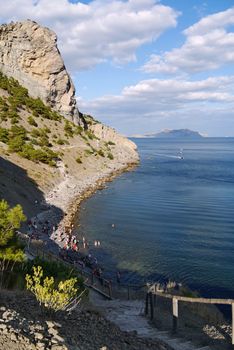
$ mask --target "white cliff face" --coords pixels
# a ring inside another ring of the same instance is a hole
[[[76,106],[75,93],[75,89],[70,77],[67,72],[56,43],[57,39],[56,34],[49,29],[41,26],[35,22],[28,20],[27,21],[12,23],[0,26],[0,69],[6,76],[18,79],[19,83],[28,89],[30,96],[37,98],[41,98],[45,104],[50,105],[53,109],[61,114],[66,118],[76,123],[79,121],[79,113]]]
[[[139,161],[139,155],[137,151],[137,147],[136,144],[127,138],[123,136],[118,133],[112,128],[107,126],[100,123],[99,123],[92,125],[90,128],[93,132],[99,139],[104,140],[107,142],[112,141],[115,145],[114,149],[115,157],[115,161],[121,163],[138,163]]]

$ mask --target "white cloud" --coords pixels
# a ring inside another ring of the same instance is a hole
[[[233,121],[234,95],[234,76],[228,77],[220,77],[210,78],[198,81],[191,81],[182,79],[178,80],[170,79],[164,80],[154,79],[144,80],[133,86],[125,87],[120,95],[105,96],[89,101],[79,100],[80,109],[84,112],[89,112],[104,122],[107,122],[120,130],[129,134],[145,131],[156,130],[160,124],[162,128],[169,127],[187,127],[192,124],[196,125],[199,120],[201,125],[204,120],[209,119],[210,124],[215,117],[221,120],[223,115]],[[206,132],[200,128],[201,131]]]
[[[217,69],[226,64],[234,63],[234,32],[226,30],[229,26],[234,25],[234,7],[225,11],[210,15],[204,18],[184,31],[186,37],[186,41],[180,48],[176,48],[161,55],[151,55],[150,60],[141,68],[146,72],[150,73],[154,72],[159,73],[173,73],[184,72],[191,73]]]
[[[10,1],[0,0],[1,9],[0,18],[0,22],[7,22],[11,20],[20,20],[29,18],[38,21],[54,30],[58,34],[59,42],[59,47],[65,58],[65,61],[73,71],[89,68],[99,63],[109,59],[117,63],[124,63],[136,60],[136,50],[143,44],[157,39],[166,29],[176,26],[178,13],[171,8],[158,3],[154,0],[131,0],[127,1],[119,0],[99,0],[93,1],[88,4],[80,3],[71,3],[67,0],[12,0]]]

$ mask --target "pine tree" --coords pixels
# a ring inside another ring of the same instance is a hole
[[[21,224],[21,222],[27,220],[20,205],[16,205],[14,208],[10,208],[8,204],[5,200],[1,200],[0,203],[0,266],[1,274],[0,285],[2,288],[4,278],[4,274],[6,271],[8,272],[13,270],[15,263],[24,262],[25,256],[23,250],[19,247],[15,233],[15,230],[19,228]]]

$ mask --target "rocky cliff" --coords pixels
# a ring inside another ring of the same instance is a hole
[[[0,26],[0,169],[0,198],[5,198],[11,206],[21,202],[27,217],[31,216],[40,209],[33,203],[47,203],[63,212],[67,211],[74,199],[114,174],[127,169],[130,165],[138,163],[139,159],[135,144],[126,138],[120,135],[113,129],[103,125],[89,116],[78,112],[74,96],[75,90],[56,45],[56,35],[48,29],[40,26],[36,22],[26,21]],[[77,125],[79,118],[83,121],[82,125]],[[43,102],[38,101],[39,96]]]
[[[136,164],[139,161],[135,143],[118,134],[115,130],[100,123],[87,115],[83,115],[88,128],[76,125],[53,111],[38,100],[28,96],[28,92],[16,80],[7,78],[0,72],[0,198],[5,198],[11,206],[20,203],[23,207],[28,218],[40,209],[34,205],[35,201],[42,203],[46,202],[64,212],[68,210],[73,199],[80,196],[84,191],[94,188],[95,184],[129,167],[132,163]]]
[[[6,76],[18,79],[19,83],[28,89],[30,95],[35,98],[39,97],[45,103],[71,121],[77,123],[79,119],[79,113],[76,105],[75,94],[75,89],[70,77],[65,67],[56,43],[57,39],[56,34],[49,29],[41,26],[35,22],[28,20],[22,22],[12,23],[0,26],[0,69]]]

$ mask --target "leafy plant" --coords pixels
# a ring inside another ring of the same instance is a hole
[[[37,127],[38,125],[34,118],[31,116],[29,116],[28,119],[27,118],[29,124],[33,126]]]
[[[4,246],[5,245],[12,239],[14,234],[14,230],[19,228],[22,221],[26,220],[25,214],[24,216],[22,208],[20,205],[16,205],[15,207],[10,209],[9,205],[8,204],[5,200],[1,200],[0,203],[0,246]]]
[[[93,151],[89,149],[86,149],[85,151],[85,155],[88,156],[93,154]]]
[[[8,142],[9,151],[14,152],[18,152],[22,151],[22,149],[25,143],[24,139],[20,136],[15,136],[11,138],[10,138]]]
[[[60,282],[56,285],[54,277],[48,277],[43,278],[43,270],[41,266],[34,266],[32,275],[26,274],[26,283],[27,289],[31,291],[42,306],[42,303],[45,307],[54,311],[67,310],[78,294],[78,289],[76,286],[77,282],[77,278],[71,278]]]
[[[20,205],[16,205],[14,208],[10,208],[8,204],[5,200],[1,200],[0,203],[0,267],[1,273],[0,286],[2,287],[4,279],[5,273],[7,273],[6,277],[9,278],[9,274],[13,269],[16,263],[21,263],[25,260],[25,256],[23,251],[17,240],[15,233],[15,230],[20,227],[22,221],[27,220]]]
[[[58,145],[64,145],[65,144],[65,140],[64,140],[60,138],[58,139],[56,140],[58,141],[56,141]]]
[[[31,134],[31,136],[37,138],[38,136],[39,138],[41,134],[39,130],[40,129],[34,129],[36,128],[32,129]]]
[[[97,154],[102,157],[105,157],[105,155],[103,151],[104,150],[99,149],[101,150],[98,150]]]
[[[108,152],[107,157],[111,160],[115,159],[114,158],[113,154],[110,152]]]
[[[73,137],[74,132],[71,124],[67,119],[65,122],[64,130],[66,134],[70,137]]]
[[[5,128],[0,127],[0,141],[4,143],[7,143],[9,139],[9,131]]]
[[[115,145],[115,142],[109,141],[107,142],[106,143],[107,147],[109,144],[110,146]]]

